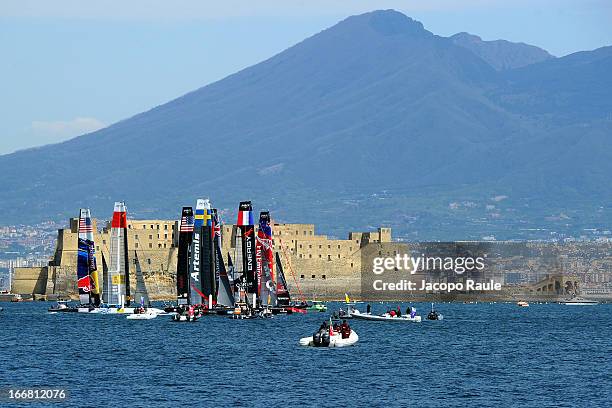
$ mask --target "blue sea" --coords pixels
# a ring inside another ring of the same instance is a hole
[[[612,403],[612,305],[568,306],[553,304],[533,304],[527,309],[511,304],[439,304],[436,309],[445,315],[442,321],[424,321],[419,324],[352,321],[351,325],[360,336],[359,343],[354,347],[335,349],[306,348],[298,345],[298,339],[311,334],[330,313],[279,316],[269,319],[237,321],[218,316],[208,316],[195,323],[173,323],[168,315],[147,321],[128,321],[122,315],[48,314],[49,303],[2,303],[0,315],[0,388],[6,396],[7,388],[20,389],[35,387],[67,389],[68,399],[60,403],[20,402],[20,406],[66,406],[70,407],[117,406],[141,407],[242,406],[347,406],[502,407],[511,406],[534,407],[609,407]],[[415,304],[420,315],[426,316],[430,304]],[[385,312],[386,305],[373,303],[373,311]],[[328,311],[337,310],[340,305],[331,303]],[[5,395],[0,405],[9,406]]]

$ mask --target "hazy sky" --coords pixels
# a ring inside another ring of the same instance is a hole
[[[428,30],[445,37],[464,30],[479,35],[486,40],[503,38],[537,45],[558,56],[612,44],[612,0],[417,0],[413,1],[357,0],[271,0],[267,1],[205,0],[106,0],[102,1],[58,0],[52,1],[0,0],[0,88],[2,92],[0,103],[0,155],[24,148],[61,141],[99,128],[151,108],[269,57],[350,15],[377,9],[394,8],[422,22]]]

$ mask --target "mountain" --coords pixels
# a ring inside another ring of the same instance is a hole
[[[3,222],[58,218],[74,215],[80,206],[90,206],[98,216],[110,215],[113,200],[126,199],[134,217],[176,217],[181,205],[193,203],[196,197],[208,196],[226,212],[226,221],[233,221],[237,200],[253,198],[257,208],[270,208],[278,219],[293,222],[316,222],[325,232],[343,234],[350,228],[365,228],[385,223],[406,234],[418,226],[422,237],[444,239],[455,233],[469,238],[483,231],[482,216],[512,235],[516,221],[536,225],[555,208],[593,213],[589,208],[612,200],[608,181],[612,173],[609,99],[604,94],[612,65],[606,53],[598,50],[502,71],[451,39],[433,35],[420,23],[391,9],[350,17],[265,61],[136,116],[63,143],[0,156],[0,208]],[[476,202],[483,214],[449,212],[449,201]],[[484,202],[493,196],[509,196],[495,220]],[[591,215],[580,220],[590,223]]]
[[[544,50],[535,46],[522,43],[515,43],[504,40],[484,41],[478,36],[464,32],[449,37],[454,44],[464,47],[480,57],[497,70],[504,70],[517,68],[544,61],[554,58],[551,54]]]

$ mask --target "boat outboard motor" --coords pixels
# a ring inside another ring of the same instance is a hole
[[[321,345],[322,340],[321,331],[318,331],[314,333],[313,338],[313,343],[315,347],[317,347]]]
[[[328,331],[326,331],[322,334],[321,339],[321,345],[325,347],[328,347],[330,344],[330,335]]]

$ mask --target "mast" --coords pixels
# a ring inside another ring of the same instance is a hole
[[[273,267],[274,263],[273,251],[272,230],[270,224],[270,213],[264,210],[260,214],[255,253],[256,253],[257,283],[257,292],[262,305],[276,304],[276,285],[274,281],[274,271]]]
[[[113,216],[111,224],[110,253],[110,265],[108,269],[106,286],[109,292],[104,294],[106,304],[121,306],[130,304],[129,273],[129,261],[127,247],[127,210],[124,202],[115,202]]]
[[[187,305],[191,304],[189,294],[190,296],[189,283],[190,285],[189,266],[189,262],[190,256],[189,252],[193,237],[194,222],[193,211],[192,207],[183,207],[180,223],[178,239],[177,270],[177,305]]]
[[[89,304],[100,305],[100,289],[95,254],[95,248],[93,236],[93,227],[89,209],[80,209],[78,232],[77,276],[77,281],[80,303],[84,305]]]
[[[255,237],[252,210],[252,205],[250,201],[242,201],[239,206],[237,225],[238,230],[236,234],[240,236],[241,243],[242,263],[242,280],[247,294],[255,294],[257,291],[256,266],[255,251]]]

